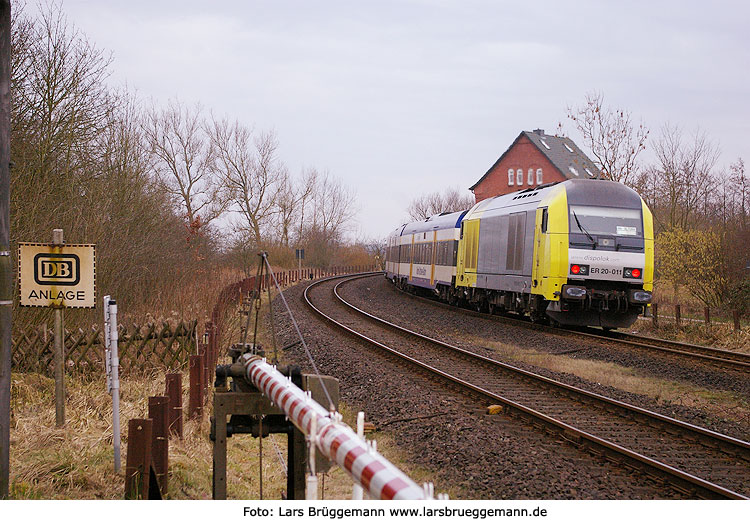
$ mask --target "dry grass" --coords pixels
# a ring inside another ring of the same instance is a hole
[[[118,474],[114,472],[111,399],[101,382],[89,382],[67,377],[66,426],[61,429],[55,428],[54,380],[37,374],[12,374],[11,466],[11,499],[122,499],[124,492],[124,469]],[[209,438],[209,405],[200,421],[184,421],[184,440],[170,439],[169,499],[211,499],[212,444]],[[228,442],[227,490],[229,499],[256,499],[260,498],[259,455],[259,440],[248,436],[234,436]],[[147,416],[147,397],[163,393],[164,375],[155,373],[151,375],[132,375],[122,378],[121,407],[123,468],[127,449],[127,420]],[[263,439],[263,498],[279,500],[286,487],[286,474],[281,458],[286,462],[286,437],[280,434]],[[335,467],[328,476],[319,478],[319,493],[330,499],[347,499],[351,494],[351,484],[347,474]]]
[[[647,336],[732,350],[746,353],[750,353],[750,328],[747,324],[738,332],[734,331],[731,323],[713,323],[709,326],[701,321],[683,321],[679,327],[674,323],[674,319],[665,318],[659,314],[659,327],[654,327],[651,319],[639,319],[628,331]]]
[[[685,382],[666,380],[662,378],[647,376],[630,368],[607,362],[573,358],[565,355],[554,355],[540,350],[508,345],[481,339],[473,339],[474,344],[494,350],[508,357],[554,371],[572,374],[586,380],[632,393],[648,396],[660,402],[671,403],[704,410],[714,415],[738,422],[750,422],[750,402],[736,394],[724,391],[713,391]]]
[[[79,376],[67,376],[66,381],[66,427],[58,430],[55,425],[54,380],[38,374],[17,372],[12,375],[12,394],[10,497],[14,499],[122,499],[124,492],[124,468],[126,461],[128,419],[147,417],[148,396],[164,394],[164,371],[128,374],[121,378],[122,471],[114,473],[111,398],[107,392],[104,379],[89,380]],[[209,438],[211,407],[210,401],[201,420],[184,422],[184,439],[170,438],[169,455],[169,499],[211,499],[212,444]],[[228,440],[227,494],[230,499],[258,499],[260,495],[260,471],[259,440],[248,436],[234,436]],[[286,488],[286,436],[276,435],[263,439],[263,498],[279,499]],[[327,475],[320,475],[318,495],[327,499],[350,499],[353,483],[342,469],[334,466]],[[405,455],[396,449],[386,434],[376,433],[380,451],[399,466],[404,466]],[[222,347],[239,340],[241,319],[235,311],[228,319],[228,327]],[[271,349],[270,329],[266,323],[260,322],[258,340],[267,351]],[[405,471],[425,481],[434,479],[421,466],[407,466]],[[356,411],[351,411],[342,404],[340,410],[350,425],[356,421]],[[187,408],[189,372],[183,371],[183,404]],[[260,321],[267,320],[268,297],[264,294]]]

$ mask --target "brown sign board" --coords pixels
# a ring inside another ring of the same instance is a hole
[[[95,275],[96,266],[95,257],[95,244],[71,244],[58,246],[36,243],[19,243],[18,274],[20,305],[30,307],[56,307],[93,308],[96,304]]]

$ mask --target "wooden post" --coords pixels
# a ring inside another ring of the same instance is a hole
[[[63,315],[62,310],[64,309],[62,305],[56,305],[53,307],[54,315],[54,365],[55,385],[56,427],[65,427],[65,397],[64,376],[65,360],[64,337]],[[63,229],[53,229],[52,246],[61,249],[64,243],[63,233]]]
[[[166,376],[166,387],[165,391],[166,395],[169,399],[169,433],[178,435],[181,440],[183,437],[182,397],[182,373],[168,373]]]
[[[739,332],[741,328],[740,327],[740,317],[739,312],[738,310],[734,310],[732,311],[733,319],[734,331],[735,331]]]
[[[658,303],[652,303],[651,307],[652,313],[652,317],[653,327],[658,328]]]
[[[710,310],[708,306],[704,306],[704,317],[705,323],[708,327],[709,326],[711,325],[710,318]]]
[[[675,322],[678,327],[681,325],[681,307],[679,304],[675,305]]]
[[[202,368],[199,355],[192,355],[189,359],[189,372],[190,376],[189,383],[189,406],[188,419],[200,418],[202,414],[203,403],[201,378],[202,374],[201,372]]]
[[[168,479],[168,447],[169,425],[168,413],[169,407],[169,397],[163,396],[154,396],[148,398],[148,417],[153,421],[152,430],[151,453],[152,451],[152,463],[162,496],[167,493]]]
[[[151,458],[151,450],[153,425],[151,419],[130,419],[128,426],[128,441],[125,477],[125,499],[148,499],[149,493]]]

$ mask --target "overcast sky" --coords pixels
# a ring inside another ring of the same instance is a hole
[[[276,129],[282,158],[294,175],[306,167],[326,169],[357,191],[359,236],[380,238],[405,219],[408,202],[420,194],[453,186],[464,190],[476,182],[522,131],[541,128],[554,133],[558,122],[565,124],[566,106],[581,104],[587,92],[601,91],[609,104],[628,109],[636,119],[643,119],[654,138],[665,121],[682,127],[688,133],[700,128],[721,148],[720,169],[740,157],[749,162],[750,113],[748,109],[750,70],[749,6],[748,2],[646,1],[419,1],[150,1],[65,0],[62,11],[97,46],[114,54],[112,85],[126,84],[144,99],[198,101],[218,115],[224,114],[260,129]],[[565,126],[571,137],[585,149],[570,125]],[[31,15],[38,9],[30,0],[25,10]]]

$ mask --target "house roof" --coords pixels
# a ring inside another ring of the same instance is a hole
[[[553,135],[546,135],[543,130],[537,129],[531,132],[527,131],[521,132],[511,145],[486,172],[469,190],[474,190],[493,170],[512,149],[521,138],[526,136],[549,160],[560,172],[564,176],[569,179],[592,179],[600,177],[600,171],[596,166],[577,146],[570,138]]]

